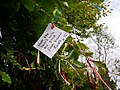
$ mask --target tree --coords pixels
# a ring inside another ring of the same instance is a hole
[[[102,61],[107,64],[109,62],[107,60],[108,56],[112,51],[112,50],[117,48],[117,46],[115,44],[115,40],[113,36],[109,33],[108,33],[107,29],[108,29],[107,25],[106,27],[97,28],[100,30],[95,31],[93,35],[91,35],[91,38],[93,42],[97,45],[97,50],[95,50],[96,52],[96,59],[99,59],[97,60]]]
[[[96,3],[94,4],[99,6],[99,7],[104,9],[103,11],[103,15],[106,15],[106,11],[105,13],[106,6],[100,4],[104,1],[102,0],[96,1],[92,0],[88,1],[74,0],[43,0],[45,1],[37,0],[1,0],[0,3],[0,25],[2,36],[0,47],[1,52],[0,53],[0,63],[1,63],[0,67],[1,71],[0,74],[2,77],[1,79],[4,81],[0,81],[0,88],[3,89],[8,90],[6,89],[19,90],[24,89],[24,90],[28,89],[37,90],[52,89],[59,90],[69,88],[67,89],[73,88],[73,86],[79,89],[84,88],[89,88],[86,80],[87,78],[86,74],[87,70],[86,71],[87,66],[83,63],[77,62],[78,58],[82,53],[83,48],[85,53],[84,56],[87,57],[92,55],[92,53],[87,49],[89,49],[85,44],[80,42],[81,41],[76,41],[71,37],[69,37],[60,49],[52,59],[48,58],[48,57],[41,53],[40,54],[40,64],[36,63],[37,54],[37,50],[32,47],[35,42],[43,32],[48,23],[55,23],[56,26],[68,32],[75,33],[82,38],[86,38],[89,37],[90,31],[89,29],[96,26],[96,22],[102,15],[98,9],[90,3]],[[66,76],[71,84],[68,88],[61,77],[60,72],[61,71],[62,72],[62,76]],[[74,28],[80,31],[78,32],[72,32],[70,31]],[[67,54],[69,55],[65,55],[65,52],[69,53]],[[61,66],[60,68],[57,66]]]
[[[118,72],[118,70],[117,72],[119,65],[118,67],[119,63],[119,58],[117,54],[117,50],[118,50],[116,43],[115,45],[115,40],[113,36],[107,31],[108,27],[107,26],[105,27],[102,26],[101,28],[96,28],[100,30],[97,30],[97,33],[96,30],[93,34],[92,36],[91,34],[90,41],[94,47],[93,49],[94,53],[94,57],[100,61],[101,61],[106,64],[107,68],[109,72],[109,75],[114,82],[117,82],[118,80],[118,75],[119,77]]]

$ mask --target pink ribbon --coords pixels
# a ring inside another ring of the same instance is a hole
[[[69,85],[69,82],[68,82],[64,72],[62,69],[62,75],[64,79],[65,83]]]
[[[88,58],[87,62],[90,67],[94,72],[97,77],[102,81],[109,90],[112,90],[106,83],[102,78],[95,68],[90,64],[90,60],[91,62],[95,61],[90,58]]]

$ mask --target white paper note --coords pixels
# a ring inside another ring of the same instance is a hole
[[[46,55],[50,58],[52,58],[62,45],[69,35],[70,34],[56,27],[52,28],[54,29],[51,28],[52,24],[51,23],[49,24],[48,25],[44,32],[38,40],[33,46],[34,47]]]

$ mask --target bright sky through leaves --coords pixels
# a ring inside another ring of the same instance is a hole
[[[105,22],[105,23],[108,27],[108,32],[109,30],[114,37],[115,37],[116,41],[116,43],[119,47],[120,49],[120,39],[119,41],[120,37],[120,0],[105,0],[108,2],[110,1],[111,3],[110,4],[110,8],[114,9],[113,10],[112,13],[107,16],[107,17],[100,19],[100,21],[98,22],[102,23],[100,22]],[[118,88],[120,88],[120,82],[116,83],[118,84]]]
[[[120,39],[119,41],[120,35],[120,0],[108,0],[106,3],[110,1],[111,3],[110,2],[110,7],[112,10],[113,8],[112,13],[110,13],[107,17],[100,19],[101,20],[98,22],[102,23],[100,22],[105,22],[106,25],[108,25],[108,31],[109,31],[115,36],[116,42],[120,47]]]

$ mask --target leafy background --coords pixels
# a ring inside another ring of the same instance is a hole
[[[90,51],[88,46],[81,42],[84,38],[88,38],[92,34],[96,32],[99,28],[104,25],[97,25],[96,23],[102,16],[106,16],[108,11],[107,12],[106,6],[102,5],[103,0],[90,0],[89,2],[85,0],[30,0],[0,0],[0,26],[3,38],[0,41],[0,64],[1,62],[0,69],[0,74],[1,78],[0,85],[1,90],[25,90],[29,89],[34,90],[68,90],[76,88],[78,90],[82,89],[87,90],[95,87],[90,86],[90,82],[89,78],[92,78],[92,82],[97,81],[99,85],[98,90],[107,90],[107,88],[103,85],[101,81],[94,79],[97,77],[87,76],[87,72],[88,68],[86,64],[78,61],[79,56],[81,55],[87,58],[92,56],[93,52]],[[48,57],[41,53],[40,54],[40,64],[36,64],[37,54],[37,50],[33,48],[33,45],[36,41],[41,35],[45,29],[48,23],[53,23],[58,27],[70,33],[71,35],[52,59],[48,58]],[[98,67],[100,68],[98,72],[100,73],[113,90],[115,89],[115,85],[113,81],[110,81],[106,66],[101,62],[97,62]],[[61,65],[61,70],[63,70],[66,77],[71,84],[70,86],[66,85],[64,81],[61,77],[59,71],[59,60]],[[102,14],[97,8],[92,5],[93,3],[103,9]],[[79,39],[75,40],[72,36],[72,34],[78,35]],[[106,72],[101,72],[101,67],[105,68]],[[91,32],[90,28],[94,28]],[[76,87],[73,88],[74,84]],[[84,50],[84,55],[83,53]]]

